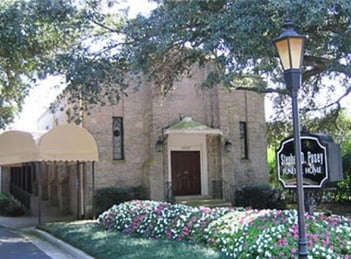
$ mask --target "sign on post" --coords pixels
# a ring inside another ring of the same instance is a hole
[[[321,188],[328,179],[329,174],[328,171],[328,166],[327,147],[319,141],[318,137],[310,136],[301,136],[301,158],[303,181],[303,188]],[[280,147],[276,153],[278,176],[279,181],[281,182],[284,188],[296,188],[296,159],[294,149],[294,140],[292,137],[281,142]]]

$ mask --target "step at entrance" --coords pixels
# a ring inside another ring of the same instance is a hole
[[[212,207],[210,208],[217,207],[232,207],[232,204],[229,202],[225,201],[221,199],[214,199],[207,197],[189,197],[185,196],[179,197],[180,196],[176,197],[175,203],[189,206],[196,207],[201,207],[199,206],[206,207]]]

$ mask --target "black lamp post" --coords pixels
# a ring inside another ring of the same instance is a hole
[[[285,31],[277,38],[273,41],[278,51],[281,63],[283,67],[287,89],[291,92],[294,135],[295,165],[297,180],[298,215],[299,238],[298,243],[298,252],[299,258],[307,258],[308,253],[307,250],[307,244],[305,232],[305,227],[304,216],[305,212],[304,203],[303,177],[302,173],[301,154],[301,142],[300,133],[299,116],[297,98],[299,88],[301,84],[301,67],[303,62],[304,48],[306,37],[301,35],[294,31],[291,20],[287,20],[284,25]]]

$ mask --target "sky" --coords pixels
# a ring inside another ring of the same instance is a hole
[[[40,116],[49,108],[50,104],[54,101],[56,96],[61,93],[62,89],[55,86],[60,79],[59,77],[49,77],[48,79],[44,80],[38,85],[33,87],[30,92],[29,96],[27,96],[24,103],[22,112],[16,117],[15,122],[8,127],[8,129],[13,129],[32,132],[37,132],[37,121]]]

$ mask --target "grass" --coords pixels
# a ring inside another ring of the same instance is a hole
[[[100,227],[93,221],[77,221],[75,222],[67,222],[49,223],[39,227],[43,230],[55,236],[80,249],[90,255],[98,259],[111,258],[139,259],[160,258],[188,258],[199,258],[210,259],[229,258],[216,250],[207,248],[201,245],[160,239],[150,239],[129,235],[123,234],[119,232],[109,232]]]

